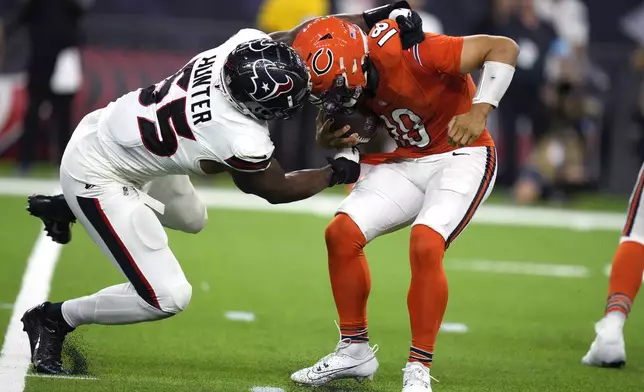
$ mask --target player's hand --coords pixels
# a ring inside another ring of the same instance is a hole
[[[346,135],[350,130],[350,126],[345,126],[335,131],[331,131],[331,126],[334,121],[332,117],[326,117],[325,112],[320,110],[316,119],[316,140],[319,145],[325,149],[353,147],[359,143],[359,136],[356,132],[346,137]]]
[[[333,159],[327,158],[332,168],[333,173],[329,187],[339,184],[353,184],[359,179],[360,173],[360,151],[355,147],[340,149],[336,154]]]
[[[422,19],[418,13],[412,10],[406,9],[396,9],[390,13],[389,18],[395,20],[399,26],[402,45],[403,50],[406,50],[424,41],[425,37],[422,24],[423,24]]]
[[[453,146],[464,147],[469,146],[475,142],[485,129],[488,115],[492,111],[493,107],[486,103],[474,104],[468,113],[456,116],[451,120],[448,126],[448,143]]]

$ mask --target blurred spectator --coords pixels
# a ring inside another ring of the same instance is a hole
[[[258,26],[262,31],[270,32],[288,30],[296,26],[306,20],[315,17],[330,14],[330,0],[309,0],[303,1],[281,0],[265,0],[260,10],[258,17]]]
[[[526,118],[530,123],[532,135],[536,138],[545,131],[547,118],[546,101],[553,101],[553,91],[547,87],[545,71],[547,57],[556,42],[557,36],[551,25],[537,16],[533,0],[496,0],[489,16],[479,27],[478,33],[486,33],[510,37],[518,43],[521,49],[513,81],[499,109],[499,119],[502,137],[498,140],[502,146],[503,162],[498,175],[497,184],[511,186],[517,178],[520,165],[518,133],[526,131],[525,127],[519,128],[519,119]]]
[[[588,8],[581,0],[539,0],[534,3],[535,9],[539,17],[552,23],[558,35],[572,47],[579,49],[584,49],[588,46],[589,38],[589,33]]]
[[[408,0],[408,2],[412,8],[414,10],[419,13],[423,22],[423,30],[430,33],[443,34],[444,30],[442,24],[439,19],[435,16],[426,11],[428,0]]]
[[[588,106],[581,89],[570,83],[563,83],[558,86],[555,96],[555,101],[549,110],[549,125],[546,132],[542,134],[531,154],[530,159],[514,188],[514,195],[517,202],[523,204],[530,204],[545,198],[563,200],[570,192],[578,189],[585,185],[587,177],[585,171],[585,142],[579,130],[584,119],[589,113]]]
[[[621,27],[625,34],[638,44],[638,46],[633,53],[631,60],[631,64],[636,76],[639,76],[640,82],[638,97],[633,115],[633,120],[637,126],[638,133],[629,138],[635,142],[636,152],[640,161],[644,160],[644,2],[642,4],[627,14],[621,21]]]
[[[564,79],[573,83],[581,83],[590,70],[587,55],[590,31],[587,6],[579,0],[541,0],[535,2],[535,9],[541,18],[551,23],[561,40],[559,55],[548,63],[548,74],[551,79]]]
[[[640,161],[644,161],[644,82],[640,82],[639,92],[635,110],[633,114],[633,119],[638,128],[638,132],[634,139],[635,150]],[[644,75],[644,46],[641,46],[635,50],[632,59],[632,64],[633,68],[640,76]]]
[[[82,74],[78,48],[80,44],[80,20],[86,10],[91,4],[92,0],[24,0],[14,17],[4,23],[4,35],[7,40],[21,26],[27,27],[31,50],[27,66],[29,104],[23,124],[23,133],[19,142],[19,168],[22,173],[28,171],[35,158],[39,137],[38,130],[44,102],[50,103],[51,113],[55,120],[57,137],[49,140],[57,139],[58,152],[55,160],[59,162],[72,130],[71,119],[72,101],[81,84]]]

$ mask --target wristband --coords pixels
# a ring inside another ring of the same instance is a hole
[[[516,69],[509,64],[491,61],[486,61],[483,67],[476,94],[473,100],[473,104],[482,103],[488,103],[496,108],[509,87]]]

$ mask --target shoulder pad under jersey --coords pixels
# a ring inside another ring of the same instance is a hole
[[[386,19],[376,24],[369,33],[368,40],[369,55],[372,60],[386,67],[394,67],[399,65],[403,60],[403,52],[398,25],[394,20]]]

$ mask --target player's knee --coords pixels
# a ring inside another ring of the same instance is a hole
[[[186,216],[185,227],[185,232],[193,234],[197,234],[203,230],[206,224],[208,216],[207,215],[207,210],[203,202],[199,201],[192,209],[192,211]]]
[[[353,252],[361,250],[366,244],[366,240],[358,225],[347,215],[342,213],[335,216],[334,218],[327,227],[325,233],[325,239],[329,253],[344,252]]]
[[[192,293],[192,287],[190,283],[183,279],[182,281],[171,284],[167,284],[162,287],[157,289],[156,293],[158,302],[161,309],[165,312],[172,314],[176,314],[186,309],[191,299]]]
[[[416,225],[412,227],[410,242],[410,257],[413,264],[415,261],[436,260],[440,260],[440,258],[436,258],[435,256],[444,254],[445,248],[445,240],[441,234],[427,226],[423,225]]]
[[[205,204],[196,194],[183,196],[175,201],[171,206],[173,210],[172,215],[175,217],[170,221],[175,220],[171,225],[185,233],[196,234],[203,230],[208,220],[208,211]]]

